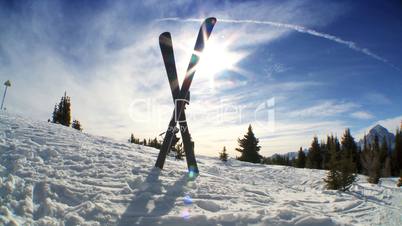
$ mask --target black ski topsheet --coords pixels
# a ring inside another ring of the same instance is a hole
[[[171,90],[174,104],[179,95],[180,89],[177,74],[175,63],[174,56],[173,46],[171,36],[169,32],[163,32],[159,37],[159,42],[161,51]],[[185,112],[183,111],[180,118],[179,122],[180,130],[183,142],[184,150],[188,168],[189,172],[193,172],[198,174],[198,168],[194,152],[194,147],[189,130],[186,120]],[[175,112],[173,112],[173,117],[175,117]],[[170,146],[167,148],[171,148],[171,144]]]
[[[171,91],[174,98],[174,99],[178,98],[180,90],[177,73],[174,56],[173,47],[171,36],[169,32],[163,32],[159,37],[159,43],[164,63],[168,78]]]
[[[211,17],[206,19],[202,24],[199,31],[193,53],[191,57],[190,62],[188,66],[178,98],[185,99],[188,94],[189,89],[193,78],[196,70],[193,70],[198,63],[200,57],[199,55],[203,50],[205,46],[205,43],[208,39],[211,33],[216,22],[216,18]],[[175,118],[181,119],[183,117],[181,115],[183,111],[185,102],[179,102],[175,108],[175,114],[172,118],[170,122],[163,141],[161,149],[156,162],[155,166],[162,169],[166,158],[167,153],[170,147],[174,133],[174,128],[177,124]],[[171,59],[167,59],[167,61],[163,60],[169,64],[173,61],[174,63],[174,57]],[[171,51],[171,52],[173,56],[173,51]],[[171,91],[173,92],[176,88]]]
[[[205,46],[205,44],[209,37],[217,20],[213,17],[210,17],[205,20],[202,24],[199,31],[196,41],[193,53],[190,59],[190,61],[187,69],[186,74],[181,87],[181,93],[180,98],[184,98],[186,97],[190,87],[195,72],[194,68],[198,63],[200,58],[200,54],[203,50]]]

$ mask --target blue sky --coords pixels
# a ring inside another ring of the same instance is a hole
[[[263,155],[297,150],[299,146],[307,147],[315,134],[323,139],[326,134],[334,133],[340,135],[347,126],[358,138],[373,125],[379,122],[394,132],[402,118],[402,12],[402,1],[187,1],[134,1],[5,1],[0,4],[0,79],[13,81],[6,102],[7,110],[40,120],[48,120],[53,107],[65,90],[72,99],[73,117],[81,121],[86,132],[126,140],[132,131],[137,137],[154,137],[166,129],[173,106],[158,43],[159,33],[171,31],[180,80],[184,75],[200,23],[197,19],[215,16],[218,20],[191,87],[191,103],[186,110],[197,153],[215,155],[226,145],[230,154],[235,155],[236,139],[245,133],[250,122],[261,142]]]

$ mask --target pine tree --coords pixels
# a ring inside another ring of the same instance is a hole
[[[382,141],[380,149],[379,158],[381,172],[381,176],[383,177],[387,177],[391,176],[391,159],[389,156],[390,153],[389,153],[387,141],[385,137],[383,137],[383,141]]]
[[[336,142],[338,142],[336,136],[335,138],[332,134],[331,136],[327,136],[327,139],[325,147],[325,151],[323,151],[323,161],[324,169],[329,170],[330,166],[329,168],[331,157],[331,148],[335,148],[337,153],[338,150],[336,149],[337,145]]]
[[[332,145],[330,150],[331,154],[330,153],[331,158],[329,164],[329,171],[326,178],[324,180],[326,183],[326,189],[345,191],[349,190],[351,186],[356,179],[356,175],[355,173],[356,167],[353,161],[351,156],[346,152],[342,152],[340,153],[336,151],[336,146]]]
[[[357,168],[356,170],[359,172],[361,171],[361,167],[360,160],[356,143],[355,142],[353,137],[350,132],[350,129],[346,129],[341,139],[341,150],[346,157],[344,158],[351,158],[352,161]]]
[[[258,145],[259,141],[255,136],[252,130],[252,126],[250,125],[249,125],[247,134],[241,139],[239,137],[238,142],[240,147],[235,149],[235,150],[241,152],[241,156],[237,158],[239,159],[237,160],[244,161],[254,163],[261,163],[262,157],[259,153],[261,147]]]
[[[400,176],[397,186],[400,187],[402,186],[402,174],[401,172]]]
[[[228,156],[225,145],[223,148],[223,151],[219,153],[219,159],[224,162],[225,162],[228,160]]]
[[[381,164],[381,169],[384,166],[385,162],[386,159],[389,153],[387,141],[384,135],[383,140],[381,144],[380,151],[380,161],[382,165]]]
[[[72,127],[73,128],[78,130],[81,131],[83,130],[81,123],[77,120],[73,120]]]
[[[380,154],[378,136],[375,136],[374,139],[373,143],[371,145],[367,145],[367,140],[365,135],[364,140],[364,148],[362,154],[362,159],[361,157],[363,167],[365,171],[369,177],[368,182],[376,184],[379,182],[381,170],[380,158]]]
[[[306,163],[306,156],[303,150],[302,151],[302,147],[301,146],[298,152],[298,156],[296,162],[296,167],[300,168],[304,168]]]
[[[328,163],[329,161],[330,155],[330,151],[328,147],[328,142],[327,143],[325,141],[321,141],[320,146],[321,153],[322,157],[322,169],[329,169]],[[328,141],[328,137],[327,136],[327,141]]]
[[[135,137],[132,133],[129,140],[130,143],[140,144],[139,138],[135,138]]]
[[[152,141],[151,139],[149,143],[148,143],[150,147],[153,147],[157,149],[160,149],[162,144],[160,143],[162,142],[158,141],[159,140],[155,137]]]
[[[324,180],[326,184],[326,188],[332,190],[338,190],[340,187],[340,181],[339,179],[340,177],[338,168],[337,168],[339,161],[337,156],[338,154],[336,151],[335,146],[331,146],[330,153],[330,160],[328,164],[329,170],[328,174],[327,172],[327,176]]]
[[[401,124],[401,128],[396,131],[395,140],[395,146],[394,150],[392,154],[392,175],[395,176],[399,175],[402,170],[402,122]]]
[[[307,156],[308,160],[308,168],[317,169],[322,169],[322,157],[319,142],[318,143],[318,138],[315,136],[313,139],[312,143]]]
[[[340,169],[340,174],[341,178],[340,189],[342,191],[347,191],[355,181],[357,176],[356,173],[356,165],[354,161],[353,160],[353,156],[349,156],[345,153],[342,153],[343,156],[339,165]]]
[[[59,122],[59,118],[58,118],[59,116],[58,111],[57,104],[55,104],[54,109],[52,116],[52,121],[53,123],[57,123]]]
[[[65,126],[69,127],[71,124],[71,104],[70,97],[66,95],[66,91],[64,94],[64,95],[58,105],[55,106],[54,109],[52,116],[53,120],[51,121],[54,123],[58,123]]]
[[[392,172],[391,157],[389,156],[387,156],[385,160],[385,163],[381,173],[382,177],[390,177],[392,176]]]

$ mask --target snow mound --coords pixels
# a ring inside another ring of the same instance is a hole
[[[171,158],[166,161],[165,169],[161,171],[153,167],[158,150],[133,144],[122,143],[106,138],[89,135],[70,128],[44,122],[39,122],[3,112],[0,116],[0,225],[175,225],[334,225],[402,225],[402,189],[395,187],[396,178],[382,179],[380,185],[365,184],[365,177],[361,176],[360,181],[347,193],[325,190],[322,179],[326,172],[321,170],[297,169],[291,167],[250,164],[231,159],[224,164],[216,158],[197,156],[201,175],[194,179],[187,175],[185,161],[177,161]]]

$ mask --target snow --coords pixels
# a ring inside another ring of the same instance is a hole
[[[176,161],[173,157],[166,160],[165,169],[161,171],[153,167],[158,150],[133,144],[123,143],[107,138],[94,136],[69,128],[45,122],[40,122],[4,112],[0,114],[0,225],[176,225],[321,225],[402,225],[402,189],[395,186],[397,178],[382,179],[379,185],[367,184],[364,176],[359,176],[359,182],[347,193],[325,190],[323,181],[326,171],[321,170],[299,169],[282,166],[271,166],[246,163],[231,159],[225,164],[213,157],[197,156],[201,174],[196,178],[190,178],[186,171],[185,161]]]

